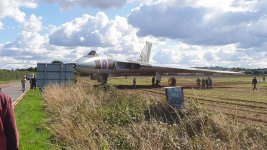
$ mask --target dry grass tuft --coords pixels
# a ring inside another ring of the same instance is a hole
[[[170,106],[163,102],[155,101],[147,97],[128,95],[124,92],[111,88],[108,91],[101,88],[85,87],[78,84],[77,85],[66,87],[55,85],[47,87],[44,92],[45,107],[49,117],[48,126],[50,130],[65,149],[267,149],[267,132],[266,127],[256,126],[240,126],[230,121],[222,114],[211,114],[203,109],[198,105],[194,103],[189,103],[186,109],[179,111],[175,110]]]

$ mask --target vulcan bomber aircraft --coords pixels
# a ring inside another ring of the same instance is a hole
[[[236,72],[211,70],[191,68],[181,68],[169,67],[165,65],[154,65],[149,63],[150,55],[151,53],[152,43],[147,41],[145,46],[139,57],[139,59],[135,61],[131,60],[122,60],[109,57],[101,53],[101,54],[94,50],[90,51],[87,55],[80,58],[75,62],[74,68],[79,72],[85,75],[90,75],[91,79],[95,79],[99,82],[106,83],[108,79],[108,76],[128,76],[147,75],[156,76],[156,80],[159,84],[161,80],[161,75],[167,73],[206,73],[210,74],[214,73],[227,74],[237,74]]]

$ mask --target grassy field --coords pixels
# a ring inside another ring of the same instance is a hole
[[[36,91],[28,91],[24,98],[16,105],[15,110],[16,121],[19,132],[20,142],[20,149],[23,150],[31,150],[29,149],[39,150],[56,149],[56,148],[52,143],[51,145],[52,136],[48,130],[46,129],[45,120],[47,116],[46,115],[43,108],[43,102],[41,94],[38,90]]]
[[[238,117],[240,121],[247,123],[257,123],[267,125],[267,82],[263,82],[261,76],[257,77],[258,78],[257,91],[252,91],[252,87],[251,82],[253,76],[212,76],[214,89],[210,90],[196,90],[196,76],[177,76],[177,85],[184,87],[185,100],[188,101],[194,100],[199,102],[203,106],[207,107],[211,111],[221,112],[230,116]],[[109,82],[110,84],[115,85],[123,89],[128,89],[129,92],[133,94],[138,94],[149,95],[157,99],[165,99],[165,95],[163,87],[153,87],[149,86],[151,81],[151,77],[137,77],[137,89],[132,90],[131,84],[132,78],[124,79],[126,78],[111,78]],[[167,81],[168,77],[163,77],[161,85],[163,86],[168,86]],[[202,78],[208,78],[206,77],[199,77]]]
[[[186,87],[185,92],[185,109],[181,110],[175,110],[166,103],[164,91],[161,87],[153,88],[149,86],[151,77],[137,77],[137,89],[132,89],[131,84],[132,78],[125,79],[121,78],[110,78],[109,83],[115,85],[110,87],[96,86],[97,82],[81,78],[78,80],[78,84],[68,87],[51,86],[44,90],[44,99],[49,120],[48,125],[49,130],[53,133],[64,149],[267,149],[267,129],[265,124],[267,111],[267,104],[261,96],[256,97],[256,100],[239,97],[235,90],[243,89],[244,94],[251,90],[250,77],[214,77],[214,90],[196,90],[191,88],[195,86],[195,77],[177,77],[178,84]],[[232,88],[233,93],[238,96],[228,98],[224,96],[223,89]],[[261,93],[266,96],[264,83],[260,83],[259,90],[253,93]],[[165,76],[162,81],[168,81]],[[243,95],[242,90],[239,95]]]
[[[252,87],[251,83],[252,77],[248,76],[238,77],[230,77],[232,76],[224,77],[213,77],[213,86],[216,87],[212,90],[194,90],[195,87],[196,89],[196,77],[190,76],[187,77],[183,76],[178,76],[176,77],[177,81],[177,85],[185,87],[185,95],[196,95],[200,97],[211,97],[235,99],[254,101],[265,102],[267,103],[267,81],[265,82],[261,82],[262,78],[258,77],[259,82],[257,86],[258,87],[258,91],[252,91]],[[109,84],[116,85],[132,85],[132,80],[134,79],[130,77],[130,78],[127,79],[123,78],[111,78],[108,82]],[[137,85],[151,85],[151,77],[137,77]],[[161,85],[164,86],[168,86],[167,83],[168,77],[164,77],[163,76]]]

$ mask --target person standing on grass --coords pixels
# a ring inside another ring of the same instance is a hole
[[[35,75],[32,80],[32,83],[33,89],[36,89],[36,80],[37,82]],[[106,83],[105,82],[105,84],[106,84]]]
[[[172,82],[174,87],[175,85],[176,87],[176,78],[174,76]]]
[[[207,89],[209,89],[209,80],[207,79],[205,79],[205,81]]]
[[[36,89],[36,79],[34,75],[30,80],[30,88],[32,89]]]
[[[252,81],[253,88],[253,92],[255,90],[257,90],[256,83],[257,85],[257,80],[255,76]]]
[[[11,97],[1,92],[1,87],[0,89],[0,150],[18,150],[19,146],[18,130],[17,130],[14,112],[14,109],[13,109]]]
[[[212,89],[212,80],[210,76],[208,79],[208,84],[210,89]]]
[[[202,89],[205,89],[205,80],[206,79],[202,78]]]
[[[136,78],[134,78],[133,81],[133,88],[136,89]]]
[[[153,76],[152,79],[152,86],[156,85],[155,84],[155,76]]]
[[[197,81],[197,89],[200,90],[200,78],[198,77],[196,81]]]
[[[24,76],[21,80],[22,88],[23,94],[25,92],[26,88],[26,76]]]

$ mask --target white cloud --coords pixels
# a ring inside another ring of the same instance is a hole
[[[152,48],[152,61],[158,64],[169,64],[176,67],[196,67],[211,66],[234,67],[255,68],[266,67],[267,58],[266,56],[267,52],[263,51],[258,51],[255,49],[251,49],[239,48],[237,44],[233,44],[221,46],[209,46],[191,45],[184,43],[179,42],[175,42],[175,40],[167,40],[159,44],[155,44]]]
[[[1,61],[0,66],[1,70],[2,68],[5,69],[16,69],[27,68],[31,66],[31,67],[36,66],[36,62],[37,62],[36,60],[32,60],[28,59],[28,60],[23,59],[21,60],[17,58],[4,56],[1,56],[2,63]]]
[[[33,1],[35,0],[1,0],[0,3],[0,20],[4,18],[5,17],[10,17],[14,19],[18,22],[21,23],[25,21],[25,17],[26,15],[20,8],[24,7],[27,8],[36,8],[37,6],[37,4]]]
[[[52,60],[56,60],[60,59],[67,62],[73,62],[72,57],[72,50],[67,49],[63,47],[59,47],[51,46],[48,42],[48,35],[41,35],[42,27],[41,17],[38,17],[32,14],[28,17],[23,25],[23,30],[18,34],[17,39],[12,42],[6,43],[0,45],[0,49],[1,61],[6,60],[8,61],[3,61],[0,65],[1,68],[15,69],[18,68],[35,67],[38,62],[44,62],[48,63],[52,61]]]
[[[199,45],[216,45],[239,44],[240,47],[251,47],[263,45],[266,39],[262,38],[263,35],[255,34],[251,34],[250,30],[255,30],[250,26],[256,26],[257,30],[262,31],[266,31],[263,21],[259,21],[266,15],[266,9],[258,4],[267,4],[262,1],[230,0],[226,0],[221,3],[217,1],[205,0],[196,1],[194,0],[158,0],[157,2],[143,5],[141,5],[130,13],[128,18],[128,22],[139,29],[138,35],[143,36],[151,35],[157,37],[162,37],[179,40],[185,43]],[[254,24],[258,22],[258,25]],[[265,35],[265,32],[261,32]]]
[[[59,46],[76,47],[80,46],[87,47],[100,47],[111,50],[111,48],[113,52],[125,50],[124,52],[136,51],[139,44],[135,44],[140,40],[136,34],[138,30],[129,25],[126,18],[118,16],[115,17],[114,20],[110,20],[105,13],[99,12],[95,16],[91,16],[87,14],[82,15],[81,17],[77,18],[70,22],[68,22],[58,27],[56,31],[50,35],[49,43],[55,45]]]
[[[27,20],[23,25],[23,29],[18,35],[15,41],[8,43],[5,44],[2,49],[4,49],[0,52],[5,56],[13,56],[15,57],[20,54],[22,57],[32,54],[36,53],[40,53],[42,50],[41,46],[42,46],[43,41],[45,40],[43,36],[42,36],[37,32],[41,31],[42,27],[41,18],[36,16],[32,14]],[[29,59],[26,57],[25,57],[25,59]]]
[[[41,23],[42,18],[40,17],[38,17],[33,14],[32,14],[27,21],[27,23],[26,21],[23,25],[25,31],[36,32],[40,31],[42,28],[42,21]]]
[[[267,16],[265,17],[260,19],[255,23],[251,25],[250,29],[250,33],[254,36],[265,38],[267,38]]]
[[[189,67],[201,65],[201,66],[205,65],[206,62],[205,61],[203,58],[203,47],[198,46],[194,45],[189,45],[184,43],[178,42],[176,42],[172,40],[165,40],[167,41],[159,44],[155,44],[152,48],[152,52],[153,54],[152,58],[154,61],[155,62],[161,64],[175,64],[176,67]]]
[[[59,3],[65,9],[67,9],[73,7],[75,5],[81,5],[83,7],[94,7],[102,9],[105,9],[113,7],[121,7],[123,5],[128,1],[126,0],[44,0],[42,1],[53,3]]]
[[[20,66],[19,63],[26,63],[26,60],[29,60],[27,66],[33,66],[29,61],[36,63],[37,62],[45,62],[49,63],[53,60],[60,60],[64,62],[74,62],[79,57],[80,57],[86,53],[91,49],[99,49],[108,54],[123,53],[124,56],[128,55],[128,56],[140,51],[145,41],[142,43],[138,43],[140,39],[136,37],[137,30],[129,25],[126,18],[117,16],[114,20],[110,20],[104,13],[99,13],[94,17],[86,14],[81,17],[75,19],[58,27],[54,26],[42,27],[42,18],[34,15],[30,15],[23,24],[23,30],[18,35],[16,39],[12,42],[7,43],[0,47],[0,56],[7,58],[12,58],[18,60],[5,65],[9,67],[12,63],[12,68],[16,68]],[[57,41],[57,45],[49,44]],[[47,33],[43,35],[40,33]],[[44,30],[48,32],[43,32]],[[90,40],[94,39],[94,41]]]
[[[3,24],[4,23],[0,22],[0,30],[4,29],[3,28]]]

